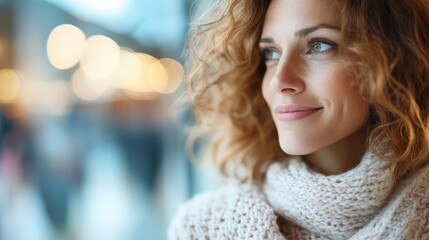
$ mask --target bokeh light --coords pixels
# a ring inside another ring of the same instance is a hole
[[[140,76],[137,82],[135,82],[134,86],[133,84],[131,90],[135,91],[136,92],[152,92],[155,90],[150,86],[149,81],[149,74],[150,68],[153,63],[157,61],[158,60],[154,57],[148,54],[144,53],[140,53],[136,55],[139,57],[141,66]]]
[[[158,60],[154,62],[153,62],[150,67],[148,73],[148,82],[151,87],[156,91],[160,93],[162,93],[166,90],[168,86],[169,76],[168,71],[165,66],[161,63],[162,62]]]
[[[85,45],[86,37],[82,30],[72,25],[68,24],[60,25],[53,29],[48,38],[47,45],[47,54],[49,60],[53,66],[59,69],[67,69],[72,67],[78,63],[82,55]]]
[[[72,77],[72,89],[76,96],[83,100],[88,101],[92,101],[97,99],[101,97],[110,87],[110,83],[105,81],[108,79],[102,79],[92,78],[86,75],[80,67],[75,72]]]
[[[167,71],[168,75],[168,82],[167,87],[163,88],[164,89],[160,92],[164,94],[168,94],[172,93],[178,89],[180,85],[184,75],[184,69],[182,65],[177,61],[173,59],[169,58],[164,58],[159,60],[160,63],[164,66]]]
[[[18,95],[20,91],[20,80],[19,76],[15,70],[11,69],[3,69],[1,70],[0,71],[0,103],[8,103],[14,100]]]
[[[120,59],[120,49],[117,43],[110,38],[102,35],[94,35],[87,39],[82,57],[80,61],[80,65],[82,69],[88,77],[92,78],[97,79],[107,78],[112,76],[118,66]]]
[[[136,81],[126,81],[124,88],[127,95],[134,99],[147,100],[155,98],[158,94],[149,83],[149,72],[152,64],[158,60],[154,57],[145,53],[134,53],[138,58],[140,62],[140,67],[139,76]]]
[[[130,50],[125,49],[121,49],[121,55],[119,64],[117,70],[113,76],[112,85],[117,88],[130,88],[139,80],[141,73],[141,62],[138,56]]]

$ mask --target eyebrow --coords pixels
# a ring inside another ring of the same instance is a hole
[[[297,37],[303,37],[319,29],[324,28],[332,29],[338,31],[342,30],[338,27],[326,24],[320,24],[310,27],[301,29],[295,32],[294,36]],[[263,37],[265,38],[261,38],[259,42],[262,43],[273,43],[274,41],[272,37]]]

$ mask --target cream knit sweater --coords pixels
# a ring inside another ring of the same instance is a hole
[[[204,193],[195,197],[180,208],[169,229],[169,239],[229,239],[337,239],[429,239],[429,164],[398,182],[394,182],[392,169],[388,163],[378,159],[372,153],[367,153],[357,167],[345,173],[333,176],[327,176],[314,172],[298,158],[274,164],[268,169],[266,182],[262,185],[250,185],[230,184],[216,191]]]

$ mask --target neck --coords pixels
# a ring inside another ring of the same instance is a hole
[[[316,171],[326,175],[335,175],[343,173],[348,171],[352,169],[358,165],[361,161],[363,156],[367,149],[367,143],[366,145],[367,136],[365,127],[341,140],[315,152],[307,155],[303,156],[304,161],[312,168]]]

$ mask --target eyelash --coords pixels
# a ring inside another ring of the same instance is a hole
[[[336,49],[338,45],[331,41],[324,38],[313,38],[309,40],[307,45],[308,45],[309,50],[305,53],[308,54],[316,54],[314,55],[326,54]],[[266,63],[267,62],[277,60],[272,58],[271,59],[266,56],[269,54],[276,53],[280,55],[279,51],[275,48],[271,47],[265,47],[261,48],[261,53],[262,57]],[[324,50],[320,52],[311,52],[315,44],[322,44],[329,45],[330,49]]]
[[[329,40],[322,38],[313,38],[308,42],[309,50],[306,54],[325,54],[331,52],[331,51],[336,49],[337,46],[338,45],[333,42]],[[322,44],[329,45],[330,47],[329,49],[322,51],[318,53],[312,53],[311,51],[315,45],[316,44]]]

